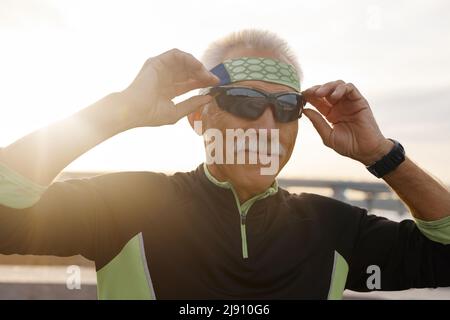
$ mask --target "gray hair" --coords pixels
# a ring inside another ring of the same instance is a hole
[[[208,70],[221,63],[228,52],[236,48],[246,48],[258,50],[272,51],[277,55],[281,57],[294,66],[298,74],[300,80],[302,80],[302,71],[300,65],[296,56],[286,41],[274,33],[266,30],[252,29],[244,29],[233,33],[232,33],[211,43],[205,51],[201,59],[202,62]]]
[[[303,77],[303,73],[299,63],[297,57],[286,41],[274,33],[266,30],[252,29],[244,29],[229,34],[211,43],[205,51],[201,59],[200,59],[207,69],[209,70],[224,61],[225,56],[232,50],[238,48],[246,48],[258,50],[270,51],[284,59],[295,67],[301,83]],[[198,94],[206,94],[209,89],[200,89]],[[205,113],[207,108],[203,109]]]

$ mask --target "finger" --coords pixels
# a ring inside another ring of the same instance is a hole
[[[188,81],[176,83],[162,87],[159,92],[161,96],[167,97],[167,98],[171,99],[175,97],[183,94],[195,89],[197,89],[209,87],[204,85],[204,83],[198,80],[193,79],[189,79]]]
[[[206,85],[214,85],[218,83],[219,79],[205,68],[204,65],[191,54],[185,52],[178,49],[173,49],[161,55],[160,58],[163,64],[173,72],[173,78],[174,82],[181,82],[185,81],[189,79],[195,79],[200,81]]]
[[[330,137],[332,130],[331,126],[327,123],[327,122],[321,115],[321,114],[316,111],[308,108],[303,110],[303,112],[308,118],[312,123],[314,127],[321,137],[322,140],[325,146],[330,146]]]
[[[313,86],[303,91],[302,92],[302,93],[306,98],[309,97],[313,96],[316,90],[322,86],[320,85],[316,85],[314,86]]]
[[[348,87],[343,83],[341,83],[326,97],[329,102],[333,105],[340,101],[343,96],[346,95]]]
[[[195,79],[200,81],[201,83],[202,81],[203,86],[214,86],[219,84],[220,83],[220,79],[215,75],[206,69],[204,65],[202,63],[201,67],[199,67],[190,71],[190,75],[191,79]]]
[[[189,54],[179,49],[172,49],[165,52],[156,57],[156,60],[161,63],[164,67],[165,76],[166,75],[171,77],[171,82],[182,82],[186,81],[190,78],[190,74],[187,69],[185,63],[183,56]]]
[[[219,78],[206,69],[204,65],[191,54],[183,52],[180,57],[183,59],[184,66],[187,71],[189,75],[190,79],[194,79],[199,81],[207,85],[213,85],[219,82]]]
[[[174,92],[174,96],[177,96],[185,93],[195,89],[205,88],[205,85],[201,81],[193,79],[189,79],[188,81],[181,83],[175,83],[173,86]]]
[[[345,84],[345,82],[341,80],[339,80],[335,81],[329,82],[323,85],[315,91],[315,95],[319,97],[323,97],[327,96],[333,92],[336,88],[337,86],[341,84]]]
[[[362,95],[353,83],[347,83],[347,92],[346,94],[348,99],[352,101],[358,100],[364,98]]]
[[[324,98],[320,98],[313,95],[310,96],[306,98],[306,100],[319,111],[322,115],[326,117],[331,111],[332,105]]]
[[[212,101],[212,97],[208,95],[198,95],[190,98],[175,105],[173,118],[175,122],[182,118],[183,117],[195,111],[202,106]]]

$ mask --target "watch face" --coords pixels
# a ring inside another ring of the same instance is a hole
[[[390,152],[384,157],[378,161],[374,164],[366,168],[370,171],[370,172],[378,178],[380,178],[386,174],[392,171],[400,165],[405,159],[405,152],[403,146],[397,141],[392,139],[388,139],[394,142],[394,146]]]

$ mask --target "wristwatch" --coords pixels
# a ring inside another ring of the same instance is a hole
[[[366,167],[369,172],[370,172],[378,178],[380,178],[397,168],[405,159],[405,151],[402,145],[397,141],[393,139],[387,138],[394,143],[394,145],[390,152],[380,159],[371,165]]]

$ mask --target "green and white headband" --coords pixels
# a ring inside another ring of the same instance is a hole
[[[229,59],[216,66],[210,70],[212,73],[219,77],[220,81],[219,85],[225,85],[239,81],[252,80],[257,80],[280,84],[287,86],[299,92],[300,92],[300,83],[298,74],[294,66],[275,59],[256,57],[241,57],[236,59]]]

